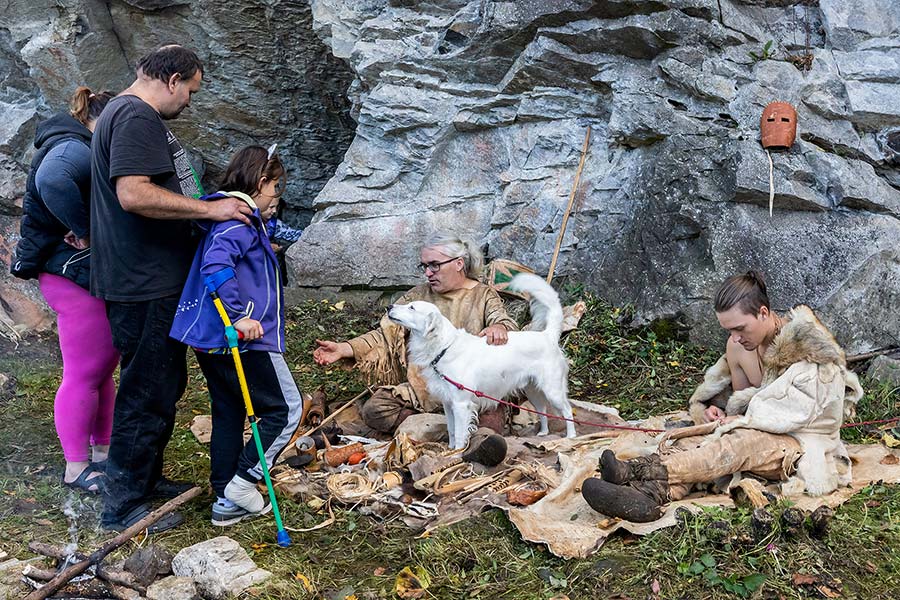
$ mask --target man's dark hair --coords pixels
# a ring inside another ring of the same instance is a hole
[[[745,274],[732,276],[725,280],[716,293],[714,303],[714,309],[716,313],[724,312],[737,305],[746,314],[756,315],[763,306],[770,309],[770,303],[767,293],[765,280],[762,272],[751,270]]]
[[[150,77],[167,83],[173,74],[179,74],[183,80],[191,79],[197,71],[203,72],[203,65],[196,53],[193,51],[178,45],[165,45],[143,56],[138,63],[138,72]]]

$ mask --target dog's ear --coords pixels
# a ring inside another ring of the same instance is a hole
[[[428,337],[432,335],[438,328],[440,321],[441,317],[439,313],[435,312],[429,312],[427,316],[426,322],[426,326],[423,335],[424,337]]]

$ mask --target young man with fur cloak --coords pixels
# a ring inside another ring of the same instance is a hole
[[[600,458],[601,478],[587,478],[582,487],[582,496],[595,511],[632,521],[643,522],[659,519],[664,504],[688,495],[693,484],[713,482],[747,472],[768,480],[787,481],[782,490],[803,491],[814,496],[826,494],[851,482],[850,461],[839,434],[843,420],[852,416],[863,393],[856,375],[846,368],[845,354],[832,335],[808,307],[800,304],[783,317],[771,310],[762,275],[754,271],[727,279],[716,294],[715,309],[720,325],[730,333],[725,354],[706,373],[703,382],[690,398],[689,411],[697,426],[663,435],[657,454],[620,462],[609,449]]]

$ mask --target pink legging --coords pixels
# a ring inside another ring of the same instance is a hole
[[[55,398],[54,415],[57,432],[67,462],[83,462],[90,460],[90,446],[110,444],[115,395],[115,385],[112,375],[118,363],[118,354],[114,347],[103,301],[91,296],[88,291],[64,277],[43,273],[39,277],[41,291],[50,306],[57,314],[58,334],[63,363],[63,378]]]

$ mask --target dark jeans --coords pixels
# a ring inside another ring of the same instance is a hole
[[[119,387],[117,392],[107,470],[108,486],[101,519],[104,525],[115,522],[145,499],[162,477],[163,454],[174,427],[177,402],[185,390],[187,378],[186,359],[186,346],[169,337],[179,295],[141,302],[107,302],[107,309],[114,345],[121,355],[121,366]]]
[[[247,416],[232,354],[212,354],[196,351],[197,360],[206,379],[211,399],[212,427],[210,451],[211,485],[218,496],[224,497],[224,488],[235,475],[251,482],[258,482],[263,476],[258,451],[253,438],[244,443],[243,435]],[[303,404],[301,395],[281,354],[262,351],[247,351],[240,354],[255,415],[259,418],[257,425],[267,465],[271,467],[298,427],[302,416]]]

